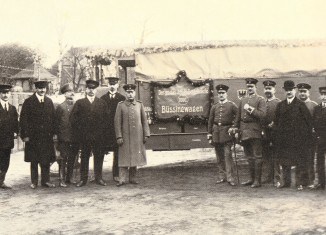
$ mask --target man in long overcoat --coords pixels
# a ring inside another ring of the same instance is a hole
[[[150,135],[150,131],[143,105],[140,101],[135,100],[136,91],[135,93],[136,85],[132,84],[125,84],[123,87],[126,92],[126,96],[127,100],[123,101],[118,104],[114,122],[115,124],[115,130],[117,142],[119,146],[119,182],[116,186],[121,186],[126,183],[127,179],[128,167],[129,169],[129,182],[133,184],[139,183],[135,179],[136,176],[137,166],[141,166],[146,165],[146,155],[145,142]]]
[[[256,85],[259,80],[252,78],[247,78],[246,81],[248,96],[243,98],[240,102],[235,123],[235,127],[240,128],[240,141],[244,148],[245,155],[248,160],[249,166],[250,179],[241,185],[250,185],[252,188],[261,187],[262,161],[262,122],[266,115],[266,102],[262,96],[257,95],[257,89]]]
[[[14,135],[18,133],[19,129],[18,124],[18,114],[16,108],[8,102],[11,92],[10,94],[11,85],[2,84],[0,87],[0,104],[1,102],[0,109],[0,188],[7,189],[11,187],[4,183],[7,171],[9,167],[10,161],[11,150],[14,146]]]
[[[106,131],[105,136],[105,140],[106,150],[111,151],[113,151],[113,164],[112,169],[113,177],[114,181],[118,182],[119,178],[118,154],[118,147],[115,134],[114,125],[114,119],[118,103],[125,100],[125,96],[121,94],[117,91],[119,86],[119,78],[113,77],[107,77],[109,91],[100,98],[106,102],[108,109],[108,119],[106,120],[108,124],[108,128]]]
[[[46,96],[47,82],[45,81],[38,81],[33,84],[35,84],[36,92],[30,97],[25,100],[22,107],[20,119],[21,135],[22,140],[25,142],[25,162],[31,162],[31,188],[36,189],[38,182],[38,165],[41,165],[41,185],[49,188],[55,187],[54,183],[50,183],[50,164],[55,161],[55,155],[53,139],[56,133],[55,124],[55,109],[52,100]]]
[[[235,186],[234,167],[231,148],[232,146],[232,136],[228,134],[230,129],[234,123],[235,118],[237,113],[237,107],[235,103],[227,99],[227,92],[229,88],[228,86],[221,84],[216,86],[217,94],[218,92],[219,101],[213,105],[210,111],[208,123],[208,139],[212,140],[215,150],[217,160],[218,176],[217,184],[222,183],[227,181],[231,186]]]
[[[87,184],[89,167],[89,160],[92,151],[94,158],[94,171],[96,183],[103,186],[107,185],[102,178],[102,172],[104,156],[103,146],[104,148],[104,135],[107,128],[107,122],[106,120],[108,115],[106,103],[101,99],[100,99],[95,96],[99,83],[94,80],[86,80],[86,97],[76,101],[70,116],[73,133],[73,138],[79,143],[81,150],[80,182],[75,186],[81,187]]]
[[[286,92],[286,99],[280,102],[276,108],[274,124],[275,126],[275,138],[277,149],[277,157],[278,157],[283,170],[284,183],[278,187],[291,187],[291,166],[296,166],[296,172],[297,186],[298,190],[302,190],[306,183],[307,175],[305,170],[305,166],[307,162],[310,140],[312,136],[312,118],[306,105],[295,96],[296,92],[296,87],[293,81],[289,80],[284,82],[284,86],[283,88]]]

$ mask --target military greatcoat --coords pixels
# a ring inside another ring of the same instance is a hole
[[[144,137],[150,137],[150,131],[143,105],[140,101],[135,101],[131,102],[127,100],[126,101],[120,102],[117,107],[114,123],[115,123],[115,128],[116,138],[123,138],[123,144],[119,148],[119,167],[132,167],[146,165],[146,154],[144,142]]]
[[[53,103],[51,99],[45,96],[44,98],[44,102],[40,103],[38,99],[34,93],[33,95],[25,100],[23,104],[20,117],[21,137],[23,139],[29,137],[29,141],[25,143],[25,162],[38,162],[42,164],[48,164],[55,161],[55,154],[53,141],[53,137],[56,133],[55,124],[55,109]]]

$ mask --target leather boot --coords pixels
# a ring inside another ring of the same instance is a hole
[[[262,167],[262,160],[260,159],[255,161],[255,180],[253,184],[251,186],[252,188],[256,188],[261,187],[261,183]]]
[[[65,174],[66,176],[65,171],[65,166],[64,161],[61,161],[61,163],[59,167],[59,173],[60,181],[59,186],[62,187],[67,187],[66,183],[65,182]]]
[[[255,164],[253,160],[250,160],[248,161],[249,165],[249,171],[250,179],[247,181],[242,183],[241,185],[246,186],[252,185],[254,181],[255,175]]]

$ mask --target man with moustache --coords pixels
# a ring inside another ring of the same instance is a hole
[[[314,189],[325,189],[325,164],[326,142],[326,87],[319,87],[319,91],[320,95],[321,103],[314,108],[313,117],[313,126],[317,136],[317,168],[318,180],[318,184],[312,185],[311,188]]]
[[[296,86],[292,80],[288,80],[284,82],[284,89],[286,93],[286,99],[282,101],[277,105],[274,122],[275,128],[275,138],[277,149],[277,156],[282,168],[283,178],[283,184],[279,185],[278,188],[291,187],[291,166],[296,166],[296,180],[298,190],[303,190],[303,188],[306,184],[306,175],[305,166],[307,161],[309,142],[308,140],[312,137],[312,119],[308,109],[305,104],[305,103],[296,98]]]
[[[229,101],[227,98],[227,92],[229,88],[228,86],[222,84],[218,84],[216,88],[218,95],[219,101],[213,105],[210,111],[208,123],[208,139],[211,140],[214,146],[217,160],[218,176],[219,178],[216,183],[219,184],[224,182],[228,182],[231,186],[235,186],[234,167],[231,148],[232,146],[232,137],[228,132],[234,123],[237,111],[237,107],[234,102]]]
[[[10,189],[11,187],[4,183],[9,166],[10,162],[11,149],[14,147],[14,138],[16,133],[17,135],[19,131],[18,122],[18,114],[16,108],[8,102],[11,95],[10,89],[12,88],[12,85],[2,84],[0,86],[0,131],[0,188],[5,189]]]
[[[136,180],[137,166],[142,166],[146,164],[146,153],[145,144],[150,135],[150,131],[143,104],[139,101],[135,101],[136,91],[136,84],[127,84],[122,87],[126,92],[126,100],[122,101],[118,104],[114,120],[116,137],[119,148],[119,180],[118,187],[126,184],[128,172],[129,170],[129,183],[134,184],[139,184]]]
[[[118,151],[119,149],[116,140],[115,132],[114,127],[114,119],[118,103],[125,100],[125,96],[121,94],[117,91],[119,87],[119,78],[113,77],[105,77],[108,81],[108,86],[109,90],[106,94],[101,97],[106,103],[108,108],[108,119],[106,120],[108,125],[108,129],[106,131],[105,136],[105,140],[106,150],[111,151],[113,151],[113,164],[112,169],[113,177],[114,181],[118,182],[119,180]]]
[[[45,95],[46,93],[48,82],[46,81],[36,81],[35,83],[36,92],[30,97],[25,100],[22,107],[20,118],[21,137],[25,144],[25,162],[31,162],[31,188],[36,189],[38,185],[38,164],[41,168],[41,185],[45,187],[54,188],[56,185],[50,182],[50,164],[55,161],[55,155],[53,139],[56,139],[55,110],[52,100]]]
[[[275,147],[273,144],[273,135],[275,112],[277,104],[282,101],[275,97],[275,87],[276,83],[271,80],[267,80],[263,82],[266,105],[266,116],[263,120],[264,133],[262,145],[263,145],[263,165],[265,165],[266,175],[265,181],[262,183],[274,183],[274,178],[275,180],[276,186],[280,184],[280,177],[281,172],[280,171],[280,167],[278,163],[274,157],[275,153]]]
[[[86,97],[77,101],[74,106],[71,112],[70,119],[73,132],[73,138],[78,142],[81,149],[80,182],[75,186],[81,187],[86,185],[88,180],[89,160],[92,151],[94,157],[94,166],[95,182],[102,186],[107,186],[106,182],[102,178],[102,172],[104,156],[104,135],[107,128],[107,124],[106,120],[108,115],[107,106],[105,102],[95,96],[99,82],[92,80],[86,80]]]
[[[73,108],[74,102],[74,91],[72,85],[66,84],[61,87],[60,91],[65,97],[65,101],[57,107],[56,112],[56,119],[58,134],[58,150],[60,151],[60,155],[62,159],[59,164],[60,180],[59,186],[63,187],[67,187],[67,184],[76,183],[72,180],[74,163],[79,150],[79,146],[77,142],[73,139],[72,134],[72,129],[69,118],[71,112]]]
[[[241,185],[247,186],[251,186],[253,188],[261,187],[262,161],[262,122],[266,115],[266,103],[263,97],[259,96],[257,93],[257,85],[258,80],[253,78],[246,78],[246,83],[248,96],[241,99],[236,118],[234,127],[236,128],[233,131],[231,128],[231,132],[235,132],[239,127],[240,133],[240,141],[244,148],[245,155],[248,160],[249,166],[250,179]]]
[[[311,87],[309,84],[305,83],[298,83],[297,86],[299,93],[298,98],[305,103],[312,117],[314,109],[318,104],[310,99],[310,91]],[[308,176],[308,180],[307,184],[312,185],[314,184],[315,176],[314,164],[316,145],[316,140],[312,138],[310,140],[309,152],[309,156],[307,157],[307,161],[306,168]]]

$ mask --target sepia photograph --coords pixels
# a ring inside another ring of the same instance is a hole
[[[0,0],[0,235],[83,234],[146,235],[158,234],[220,235],[231,234],[326,235],[326,193],[325,189],[326,115],[326,2],[322,0],[136,0]]]

